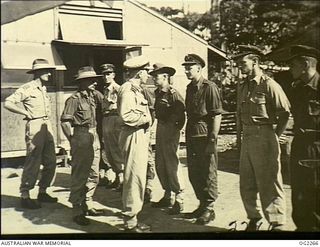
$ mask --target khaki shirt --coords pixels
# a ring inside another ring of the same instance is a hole
[[[86,91],[78,91],[66,100],[65,107],[61,117],[61,121],[63,122],[67,121],[71,122],[72,126],[75,127],[75,126],[96,127],[96,108],[98,104],[102,102],[103,96],[100,92],[96,90],[89,93],[85,90]]]
[[[133,85],[132,81],[129,81],[125,83],[120,87],[119,94],[118,107],[118,111],[125,125],[134,127],[138,127],[151,122],[151,118],[147,100],[144,96],[142,88],[138,86]]]
[[[6,98],[6,101],[9,101],[15,104],[22,103],[26,111],[30,114],[33,119],[44,117],[51,117],[51,103],[45,86],[41,86],[41,83],[34,80],[23,85],[16,90],[13,94]]]
[[[120,87],[115,81],[108,86],[107,85],[104,89],[104,98],[102,104],[102,114],[106,115],[115,112],[117,112],[118,91]]]
[[[269,124],[271,125],[277,122],[277,116],[281,113],[286,112],[290,113],[290,104],[284,92],[279,84],[265,74],[260,74],[250,81],[246,81],[240,85],[238,95],[237,113],[241,120],[242,124],[247,125],[262,125]],[[251,83],[253,89],[249,89]]]

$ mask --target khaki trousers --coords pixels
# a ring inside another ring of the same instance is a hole
[[[141,210],[143,205],[144,195],[146,183],[147,167],[148,155],[148,150],[150,134],[148,130],[143,129],[139,129],[132,127],[127,126],[123,126],[120,135],[119,142],[122,149],[124,160],[124,177],[122,198],[123,206],[123,213],[125,216],[125,223],[127,228],[131,228],[136,226],[137,222],[136,216]]]
[[[40,165],[42,164],[43,168],[38,186],[42,189],[45,189],[50,186],[53,181],[55,176],[56,162],[55,146],[51,124],[50,120],[40,119],[35,119],[33,120],[29,120],[26,125],[26,140],[27,156],[24,165],[21,182],[20,191],[23,194],[34,188],[37,180],[40,169]]]
[[[73,205],[74,209],[79,209],[79,205],[81,205],[83,209],[88,208],[89,209],[93,207],[92,202],[92,198],[98,184],[99,180],[99,172],[100,150],[100,144],[98,136],[95,128],[75,127],[74,129],[74,133],[71,139],[71,153],[72,159],[71,163],[72,167],[71,178],[71,190],[69,200]]]
[[[280,146],[276,135],[271,125],[263,125],[259,126],[243,126],[243,139],[240,158],[240,191],[243,203],[249,219],[258,218],[262,218],[261,209],[257,201],[258,199],[257,195],[259,194],[263,213],[266,219],[271,223],[284,224],[286,219],[285,215],[286,207],[281,173],[280,154]]]

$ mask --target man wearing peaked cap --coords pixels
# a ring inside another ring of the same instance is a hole
[[[185,56],[184,60],[185,60],[183,64],[182,62],[182,66],[192,65],[199,64],[202,68],[205,67],[205,62],[201,57],[196,54],[189,54]]]
[[[186,104],[187,119],[186,134],[187,156],[189,178],[195,192],[197,198],[200,202],[199,207],[191,215],[198,219],[196,221],[197,224],[206,224],[215,219],[214,204],[218,196],[217,171],[217,144],[218,134],[220,127],[222,108],[221,96],[218,88],[216,84],[204,78],[202,74],[202,69],[205,65],[203,59],[194,54],[189,54],[185,56],[185,62],[182,64],[185,68],[185,73],[190,82],[187,87],[185,104]]]
[[[120,147],[118,141],[120,133],[121,127],[121,122],[122,122],[117,110],[118,94],[119,89],[120,85],[116,83],[115,78],[115,66],[112,64],[102,64],[100,68],[103,75],[104,85],[103,91],[104,97],[102,105],[102,114],[103,116],[102,123],[103,141],[106,158],[113,171],[116,175],[115,181],[113,183],[110,187],[115,188],[120,191],[122,190],[123,176],[123,162],[124,162]],[[108,170],[106,173],[108,174]]]
[[[286,206],[281,173],[280,154],[279,138],[285,129],[287,124],[290,112],[290,105],[288,100],[280,85],[262,71],[260,67],[260,59],[262,55],[260,50],[253,46],[239,46],[240,53],[234,57],[242,73],[247,75],[244,83],[240,84],[238,95],[237,111],[240,127],[243,131],[243,139],[241,148],[240,163],[240,193],[249,221],[247,231],[256,231],[258,222],[264,216],[270,224],[273,230],[281,230],[286,220],[285,211]],[[259,193],[262,209],[257,203],[257,194]],[[274,131],[273,127],[274,123],[276,127]]]
[[[102,103],[103,95],[95,89],[97,79],[103,77],[97,74],[91,66],[87,66],[79,69],[75,79],[79,86],[78,91],[68,98],[65,103],[65,107],[61,116],[61,125],[63,132],[70,143],[72,159],[71,161],[72,165],[71,182],[70,195],[69,200],[73,206],[73,221],[80,225],[87,225],[91,222],[84,216],[88,215],[93,216],[103,215],[103,212],[94,208],[93,196],[99,181],[100,144],[98,135],[96,131],[96,109],[97,105]]]
[[[46,189],[50,186],[54,178],[56,166],[55,146],[50,118],[51,116],[51,106],[48,94],[47,95],[45,84],[50,80],[51,72],[55,67],[49,64],[47,60],[42,58],[34,60],[31,71],[26,72],[34,75],[34,79],[18,88],[13,94],[6,98],[3,106],[10,111],[25,116],[26,124],[26,138],[27,154],[22,175],[20,188],[21,198],[21,205],[23,208],[36,209],[41,207],[38,202],[49,202],[53,203],[57,202],[57,198],[53,198],[46,193]],[[38,201],[30,199],[29,191],[35,187],[41,164],[43,165],[42,175],[39,182],[39,188]],[[23,109],[17,104],[21,102],[24,107]]]
[[[287,58],[287,61],[291,60],[296,57],[302,57],[300,56],[311,57],[316,58],[318,60],[320,56],[320,51],[317,49],[316,48],[304,45],[292,45],[290,51],[290,56],[291,57]]]
[[[291,148],[290,166],[291,176],[292,198],[292,217],[298,231],[319,231],[320,227],[320,220],[319,194],[319,187],[317,188],[312,178],[316,176],[317,169],[319,169],[320,159],[320,97],[319,86],[320,76],[317,67],[319,56],[319,50],[309,46],[301,45],[296,45],[291,47],[291,54],[288,59],[291,74],[294,80],[290,94],[290,99],[292,106],[292,112],[294,120],[294,137]]]
[[[102,64],[101,66],[100,64],[100,69],[102,74],[108,73],[112,74],[110,73],[115,73],[115,66],[112,64]]]
[[[154,76],[158,74],[166,74],[170,76],[173,76],[175,74],[176,70],[174,68],[167,66],[164,65],[160,63],[157,63],[153,65],[153,70],[150,72],[148,73],[152,76]]]
[[[154,207],[165,207],[174,206],[170,209],[169,214],[178,214],[183,211],[183,199],[184,183],[178,155],[178,151],[180,136],[180,131],[183,127],[185,122],[185,111],[184,100],[178,91],[171,87],[170,82],[170,77],[175,74],[175,69],[158,63],[154,65],[154,70],[150,74],[154,77],[155,84],[158,88],[155,92],[156,97],[155,104],[155,114],[158,121],[157,123],[156,138],[156,170],[162,187],[165,193],[162,199],[158,202],[153,204]],[[173,192],[175,196],[173,204],[171,198],[171,192]]]
[[[134,57],[125,61],[124,63],[124,67],[128,69],[136,69],[134,70],[143,69],[152,69],[152,67],[150,67],[150,63],[149,61],[146,57],[141,55],[141,56]]]
[[[232,59],[235,60],[239,58],[243,57],[250,54],[253,54],[261,58],[265,55],[264,54],[262,50],[259,47],[251,45],[238,45],[239,53],[232,56]]]
[[[128,81],[123,84],[119,90],[118,111],[123,123],[119,138],[119,142],[124,158],[124,178],[122,198],[125,227],[128,232],[142,232],[149,231],[150,227],[144,224],[138,222],[137,216],[143,206],[147,172],[148,152],[151,118],[147,99],[145,98],[141,84],[146,83],[149,77],[148,72],[148,61],[142,56],[127,60],[124,65],[127,69],[127,73]]]

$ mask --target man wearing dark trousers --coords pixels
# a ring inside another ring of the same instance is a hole
[[[169,210],[169,214],[178,214],[182,212],[184,208],[183,200],[184,198],[184,186],[183,177],[180,165],[178,153],[180,137],[180,132],[184,125],[185,121],[185,110],[184,101],[179,92],[170,86],[170,79],[175,73],[175,69],[159,63],[153,65],[154,69],[150,74],[154,77],[155,84],[158,88],[155,92],[156,96],[155,107],[155,112],[157,120],[156,145],[156,169],[159,180],[164,191],[164,195],[160,201],[153,204],[154,207],[173,207]],[[174,192],[174,200],[171,200],[171,193]]]
[[[94,205],[93,196],[98,184],[99,180],[100,143],[96,129],[96,106],[102,102],[103,96],[99,91],[95,90],[96,83],[96,79],[103,76],[96,74],[92,67],[88,66],[79,69],[78,74],[75,80],[79,83],[79,90],[67,99],[64,110],[61,117],[61,126],[64,134],[70,142],[72,159],[71,162],[72,167],[71,178],[71,188],[69,200],[73,206],[73,221],[80,225],[87,225],[91,222],[84,216],[98,216],[103,214],[103,211],[95,209]]]
[[[199,56],[195,54],[189,54],[185,56],[185,61],[182,65],[185,67],[185,71],[187,78],[192,81],[187,85],[186,100],[187,123],[186,130],[187,160],[188,166],[189,178],[195,192],[197,198],[200,202],[199,207],[191,214],[197,219],[195,223],[202,224],[206,224],[215,219],[214,204],[218,196],[217,171],[217,141],[221,120],[222,106],[220,93],[216,84],[206,79],[202,75],[202,70],[205,65],[204,60]]]
[[[316,173],[319,172],[320,160],[320,88],[319,81],[320,77],[316,67],[320,56],[320,51],[312,47],[300,45],[291,46],[291,54],[288,61],[293,80],[290,97],[294,122],[294,138],[292,143],[290,167],[291,175],[292,199],[292,218],[297,227],[297,231],[319,231],[320,227],[320,219],[319,178]]]

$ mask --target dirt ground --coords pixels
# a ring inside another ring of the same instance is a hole
[[[20,207],[19,200],[19,186],[22,172],[22,168],[1,168],[1,234],[51,234],[55,233],[59,234],[88,233],[119,233],[123,232],[123,223],[121,215],[121,202],[120,193],[103,187],[99,186],[95,194],[96,207],[104,210],[104,215],[97,217],[89,217],[92,223],[88,226],[79,226],[71,221],[71,205],[68,201],[70,180],[70,174],[71,168],[62,167],[58,166],[55,181],[53,185],[48,191],[52,196],[58,197],[58,203],[54,204],[42,204],[42,209],[32,210],[25,210]],[[247,220],[244,208],[240,197],[238,168],[239,164],[237,151],[234,149],[230,149],[234,146],[235,136],[220,138],[219,143],[219,168],[218,175],[219,197],[215,205],[216,219],[208,225],[202,226],[194,224],[194,219],[187,219],[186,214],[193,211],[198,206],[198,202],[195,196],[188,177],[184,147],[180,149],[180,158],[186,186],[185,207],[183,214],[172,216],[167,214],[167,210],[152,208],[150,204],[145,205],[139,217],[143,222],[151,225],[153,233],[178,233],[201,232],[224,232],[229,231],[236,226],[237,230],[241,231],[245,229],[245,224],[240,224]],[[295,226],[291,218],[291,190],[289,185],[284,185],[287,203],[287,223],[285,227],[286,231],[295,231]],[[157,201],[162,197],[163,192],[157,178],[155,178],[153,189],[153,197],[152,201]],[[264,220],[260,230],[268,230],[268,224]],[[32,198],[36,198],[37,192],[37,186],[31,193]]]

